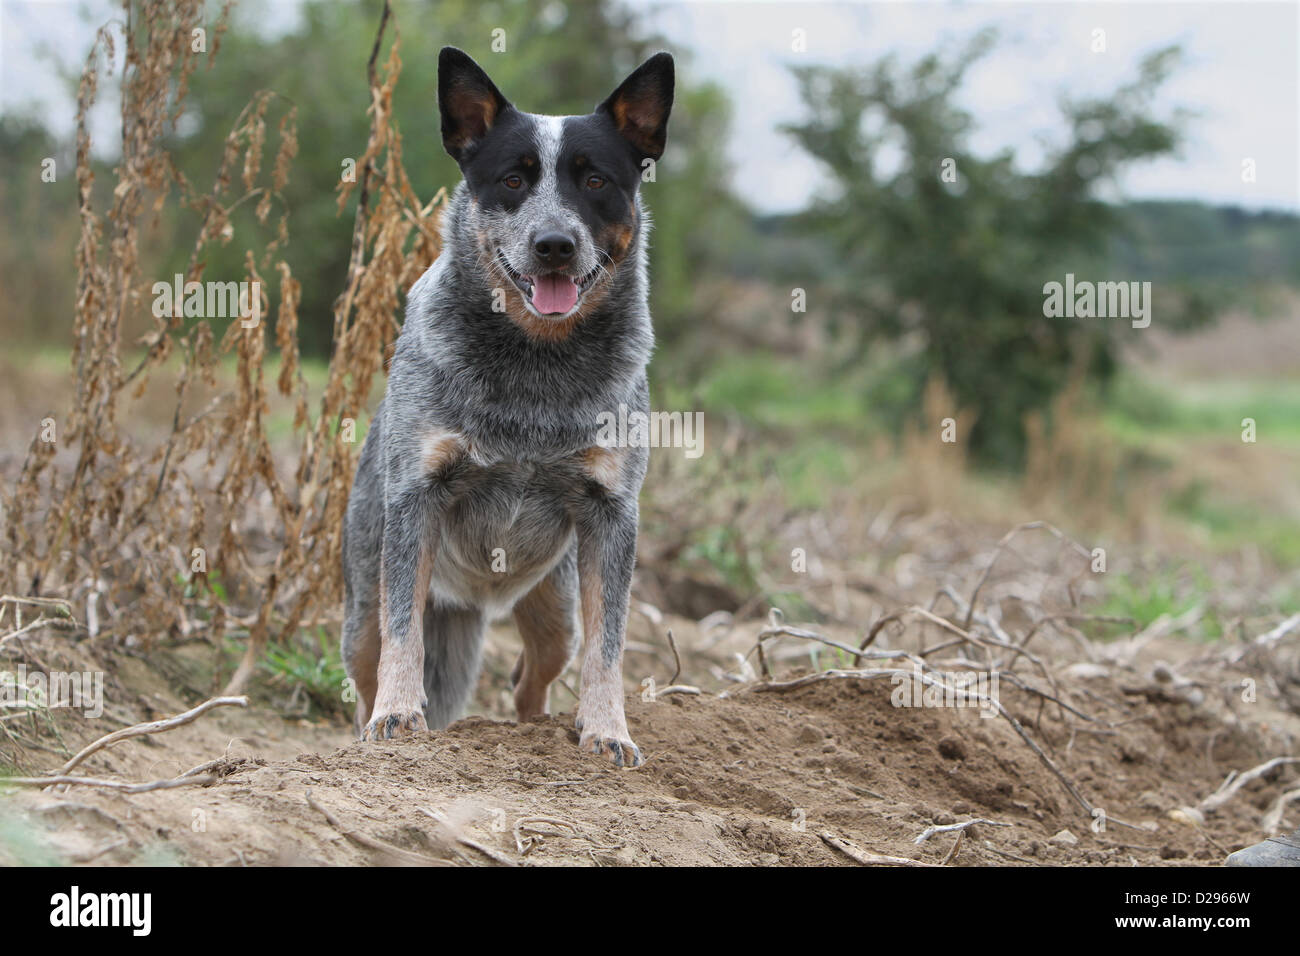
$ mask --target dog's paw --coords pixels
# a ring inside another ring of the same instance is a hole
[[[612,728],[607,732],[600,732],[593,726],[584,727],[586,723],[580,716],[575,722],[580,733],[579,746],[584,752],[604,756],[619,768],[632,768],[640,766],[644,761],[640,751],[624,728],[620,731]]]
[[[644,761],[639,749],[631,740],[625,737],[603,736],[593,733],[582,733],[579,744],[582,750],[597,755],[603,755],[618,768],[632,768],[640,766]]]
[[[363,730],[361,740],[366,741],[373,741],[397,738],[428,729],[423,711],[396,712],[378,715],[370,720]]]

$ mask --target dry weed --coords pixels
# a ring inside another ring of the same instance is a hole
[[[290,222],[282,197],[297,149],[295,109],[271,91],[259,92],[233,123],[209,189],[200,192],[175,166],[164,144],[183,111],[188,79],[202,55],[192,50],[192,29],[205,24],[202,0],[125,0],[122,19],[100,29],[80,80],[77,121],[80,239],[70,407],[50,442],[48,427],[38,429],[15,485],[3,496],[7,542],[0,559],[0,580],[10,593],[63,595],[79,608],[91,597],[109,610],[115,637],[137,636],[145,646],[171,635],[248,633],[246,651],[225,692],[241,693],[267,642],[284,638],[328,612],[339,602],[341,526],[357,452],[356,422],[397,330],[401,294],[438,255],[437,218],[443,193],[420,203],[402,166],[401,136],[392,122],[392,96],[401,71],[396,30],[382,69],[377,66],[390,15],[386,4],[368,65],[370,134],[353,181],[339,184],[340,213],[355,189],[358,195],[350,263],[334,313],[334,349],[324,390],[313,400],[298,363],[298,283],[284,257]],[[207,319],[155,318],[143,341],[143,357],[121,335],[128,320],[147,311],[154,280],[140,262],[141,231],[170,203],[191,211],[199,221],[185,281],[201,281],[206,247],[238,241],[230,213],[250,201],[260,224],[281,210],[269,241],[249,235],[244,250],[244,279],[262,288],[255,315],[269,316],[275,298],[275,347],[281,359],[278,380],[268,386],[265,372],[270,346],[266,321],[233,320],[220,336]],[[125,47],[121,92],[121,152],[110,206],[96,210],[87,118],[119,43]],[[170,431],[150,442],[120,427],[154,375],[175,375],[175,404]],[[269,388],[295,400],[295,460],[276,459],[266,431]],[[193,414],[184,413],[196,390],[217,390],[217,361],[233,355],[236,383]],[[254,505],[270,500],[274,526],[249,528]],[[212,69],[229,9],[222,11],[206,60]],[[76,450],[75,464],[61,471],[54,462],[59,444]],[[270,123],[278,144],[269,168],[264,160]],[[274,277],[277,291],[268,295],[266,277]]]

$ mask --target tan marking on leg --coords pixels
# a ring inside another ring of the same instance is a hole
[[[514,696],[518,717],[521,721],[537,715],[549,713],[549,687],[567,666],[575,645],[574,623],[568,596],[559,593],[552,578],[547,576],[516,605],[514,615],[524,646],[514,690]]]
[[[366,620],[359,640],[358,649],[350,661],[355,690],[357,695],[355,725],[358,734],[363,729],[370,719],[377,692],[378,680],[377,672],[381,645],[379,615],[377,611]]]
[[[624,692],[622,676],[622,655],[612,662],[606,662],[603,649],[605,605],[603,595],[603,576],[597,571],[580,569],[580,590],[585,637],[579,703],[577,715],[581,750],[602,754],[612,761],[621,760],[632,766],[640,764],[640,757],[627,728],[624,707]],[[617,752],[609,745],[616,742],[619,748]]]
[[[432,429],[422,437],[420,448],[421,460],[426,472],[435,473],[443,469],[468,451],[468,441],[458,432],[441,429]]]
[[[391,620],[386,576],[381,567],[380,584],[380,607],[381,643],[377,675],[377,687],[371,720],[397,714],[407,721],[404,730],[427,729],[423,713],[424,688],[423,683],[424,648],[423,635],[423,611],[428,592],[434,555],[432,547],[426,547],[418,557],[410,621],[405,641],[398,643],[391,639]]]
[[[620,487],[623,462],[627,451],[621,448],[609,448],[597,445],[587,449],[581,456],[581,467],[584,474],[607,490],[614,491]]]
[[[607,689],[606,672],[609,668],[604,665],[602,646],[603,642],[605,609],[603,597],[603,577],[595,571],[580,575],[580,595],[584,633],[581,691],[579,710],[579,717],[584,720],[588,717],[611,717],[609,703],[604,694],[588,693],[589,689]]]

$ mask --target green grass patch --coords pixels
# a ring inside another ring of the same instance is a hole
[[[1218,436],[1226,439],[1241,440],[1244,419],[1254,419],[1257,440],[1300,444],[1300,382],[1289,380],[1228,380],[1188,383],[1158,383],[1142,379],[1130,372],[1117,378],[1106,399],[1105,423],[1117,437],[1136,442],[1158,437]]]
[[[1110,575],[1105,598],[1095,612],[1101,615],[1132,618],[1134,631],[1145,629],[1162,616],[1175,618],[1202,604],[1203,612],[1190,633],[1204,640],[1217,640],[1223,635],[1223,622],[1217,608],[1207,597],[1213,590],[1204,568],[1196,565],[1170,569],[1139,578],[1129,575]],[[1094,638],[1114,637],[1114,628],[1103,623],[1089,628]]]
[[[657,408],[704,411],[706,418],[736,416],[757,429],[812,434],[829,429],[862,436],[878,430],[880,424],[869,415],[866,397],[873,377],[866,368],[838,374],[811,366],[808,358],[786,358],[764,353],[725,355],[710,363],[706,376],[688,386],[674,385],[667,375],[656,390]]]
[[[339,643],[323,628],[318,628],[315,637],[303,632],[286,644],[272,644],[267,649],[260,667],[271,675],[270,679],[273,684],[289,688],[301,687],[309,699],[311,708],[320,713],[336,717],[344,711],[343,691],[346,683],[346,672],[341,660]]]
[[[1243,502],[1231,501],[1215,495],[1203,480],[1193,478],[1166,500],[1166,509],[1172,515],[1207,534],[1213,547],[1222,551],[1248,545],[1257,546],[1282,566],[1290,566],[1300,563],[1300,523]]]
[[[346,671],[342,663],[338,639],[319,626],[314,634],[303,629],[287,642],[272,643],[268,645],[258,666],[265,677],[265,687],[273,692],[279,703],[283,694],[304,702],[308,716],[332,719],[344,714],[347,706],[344,693],[347,683]],[[227,669],[234,669],[246,649],[246,636],[229,635],[222,644]]]

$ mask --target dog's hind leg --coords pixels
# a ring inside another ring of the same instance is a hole
[[[356,694],[356,706],[354,729],[359,737],[370,718],[377,690],[377,676],[381,645],[377,591],[370,602],[354,601],[350,594],[346,604],[343,628],[342,656],[346,672],[353,684]]]
[[[424,686],[427,697],[426,716],[428,726],[432,729],[442,728],[461,716],[477,682],[487,617],[482,610],[474,609],[438,607],[431,598],[425,606],[423,620],[424,660]]]
[[[349,502],[345,519],[343,541],[343,565],[345,592],[341,653],[346,672],[356,693],[355,729],[359,737],[371,716],[377,693],[381,641],[380,632],[380,564],[383,527],[382,491],[382,482],[377,473],[375,443],[368,437],[359,466],[353,495]],[[379,432],[381,419],[377,416],[372,434]]]
[[[514,695],[518,717],[523,721],[536,715],[549,713],[549,686],[562,672],[576,652],[580,638],[578,626],[578,580],[575,544],[553,569],[518,602],[513,613],[524,647],[513,673]]]

